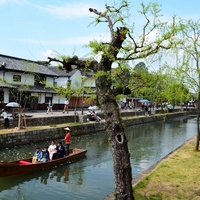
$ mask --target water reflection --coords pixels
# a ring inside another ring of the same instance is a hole
[[[42,184],[48,185],[48,181],[55,180],[56,182],[60,182],[67,183],[69,180],[70,166],[68,165],[69,166],[60,167],[47,173],[43,173],[40,178],[41,185]],[[78,180],[76,184],[83,184],[82,183],[82,181],[81,182],[81,183]],[[83,179],[81,177],[78,179],[82,180]],[[81,175],[81,173],[78,174]]]
[[[79,160],[71,163],[67,163],[49,170],[27,174],[22,176],[18,176],[7,178],[0,178],[0,199],[5,200],[9,199],[18,200],[24,199],[35,200],[40,198],[52,200],[57,199],[61,200],[68,199],[88,199],[92,200],[101,199],[114,190],[114,181],[112,157],[108,141],[107,133],[103,132],[94,134],[81,136],[82,137],[73,137],[71,148],[75,147],[87,149],[88,151],[85,158]],[[188,139],[195,135],[196,131],[196,121],[193,119],[178,118],[180,119],[166,121],[166,123],[160,122],[131,127],[127,128],[126,132],[128,140],[133,176],[136,176],[176,148]],[[13,160],[13,159],[30,157],[34,153],[36,145],[41,147],[50,145],[50,141],[49,141],[38,144],[32,144],[14,148],[1,150],[0,155],[0,160]]]
[[[69,163],[58,166],[52,169],[45,170],[43,171],[30,173],[22,176],[23,175],[19,175],[10,177],[6,177],[0,178],[0,192],[7,189],[11,189],[13,187],[17,185],[22,184],[29,181],[37,181],[38,183],[46,185],[51,184],[51,181],[56,182],[61,182],[67,184],[69,181],[71,176],[72,178],[72,180],[76,180],[77,181],[73,181],[74,186],[79,185],[80,187],[83,183],[83,180],[84,166],[80,165],[81,166],[76,165],[76,166],[72,168],[70,167],[72,163]],[[82,158],[85,159],[87,158]]]
[[[196,131],[196,120],[192,118],[177,118],[172,120],[169,120],[165,123],[155,123],[137,126],[132,127],[127,130],[128,134],[129,143],[128,143],[131,154],[131,162],[133,165],[133,177],[137,176],[140,172],[145,170],[149,167],[154,164],[162,158],[166,156],[170,151],[172,151],[182,144],[187,140],[195,135]]]

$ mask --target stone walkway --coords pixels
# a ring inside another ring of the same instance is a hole
[[[46,110],[35,110],[31,111],[23,112],[27,117],[25,118],[39,118],[61,116],[73,116],[75,115],[75,111],[70,109],[68,113],[63,113],[62,110],[59,110],[53,111],[53,115],[52,113],[48,113],[47,115]],[[76,111],[77,115],[82,115],[82,109],[81,111],[80,109]],[[88,114],[88,112],[89,110],[85,108],[83,112],[84,115]],[[10,112],[8,112],[8,116],[12,119],[12,117],[10,117],[12,113]],[[3,118],[0,118],[0,122],[1,120],[3,124]],[[96,110],[96,112],[100,112],[100,110]]]

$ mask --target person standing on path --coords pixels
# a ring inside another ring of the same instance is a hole
[[[64,106],[63,113],[67,112],[68,114],[69,99],[68,101],[67,97],[64,103]]]
[[[5,118],[4,119],[4,125],[7,130],[9,127],[9,121],[7,112],[3,109],[2,110],[1,117]]]
[[[52,106],[54,105],[51,104],[51,100],[50,99],[48,104],[47,111],[47,115],[50,111],[51,113],[52,115],[53,113]]]
[[[64,130],[66,134],[64,139],[66,146],[66,155],[67,157],[70,153],[69,147],[71,142],[71,130],[67,127],[65,128],[64,129]]]

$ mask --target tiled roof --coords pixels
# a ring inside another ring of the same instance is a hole
[[[24,72],[35,73],[42,74],[50,76],[57,76],[57,74],[50,70],[49,67],[50,66],[47,66],[41,62],[40,63],[42,64],[39,64],[39,62],[28,60],[23,59],[9,56],[0,54],[0,69],[4,69],[4,68],[11,71],[17,71]]]
[[[62,70],[57,67],[49,67],[49,69],[55,73],[60,77],[70,77],[78,70],[76,69],[75,69],[68,73],[64,70]]]
[[[66,71],[62,70],[55,66],[51,67],[49,67],[49,69],[59,76],[61,77],[65,77],[69,76],[69,73],[66,73]]]
[[[51,89],[53,88],[49,88],[42,86],[29,86],[28,89],[29,92],[44,93],[56,93],[55,90]]]
[[[39,93],[43,92],[50,93],[56,93],[55,90],[54,90],[51,88],[49,88],[41,86],[31,86],[29,89],[29,91],[34,92],[38,92]]]
[[[44,93],[42,92],[49,93],[56,93],[54,89],[45,87],[46,86],[28,86],[24,88],[29,89],[27,90],[31,92],[35,92],[42,93],[40,92]],[[7,83],[4,81],[0,79],[0,88],[17,88],[22,91],[23,91],[23,87],[19,87],[22,85],[14,85]]]

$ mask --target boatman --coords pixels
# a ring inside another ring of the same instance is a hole
[[[64,129],[64,130],[66,134],[64,139],[66,146],[66,156],[68,156],[70,152],[69,149],[69,148],[71,141],[71,130],[67,127],[65,128]]]

